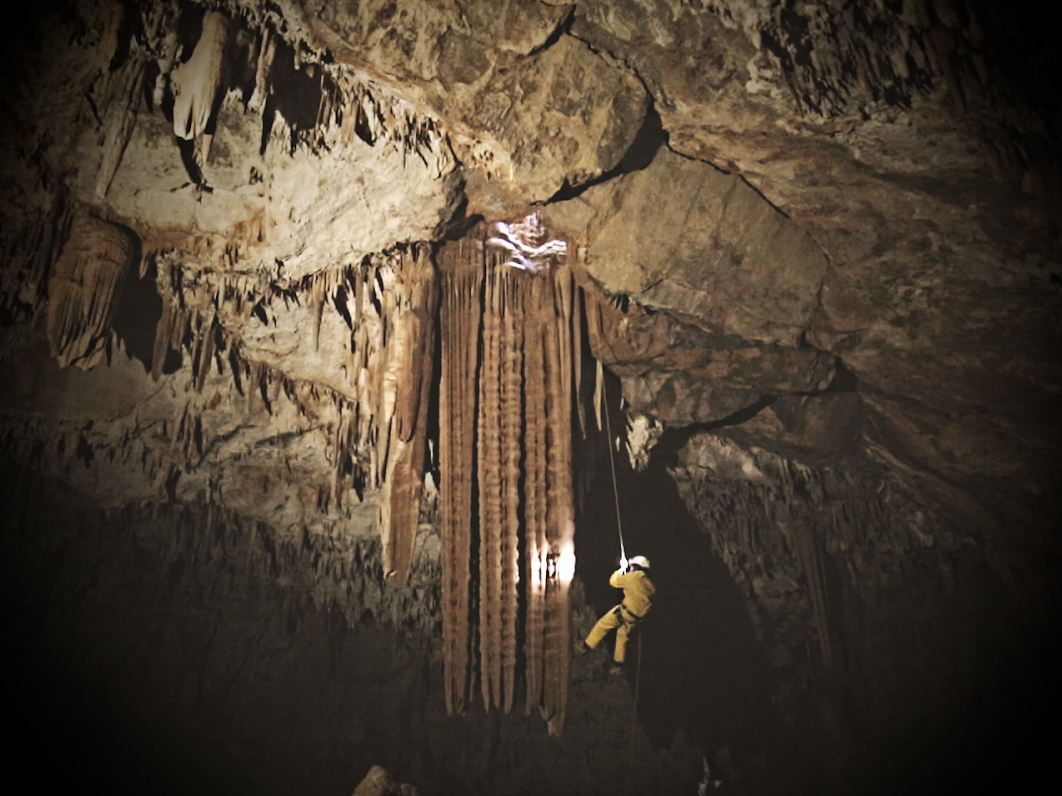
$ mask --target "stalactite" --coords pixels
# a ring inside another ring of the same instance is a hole
[[[85,370],[98,363],[103,354],[117,297],[134,253],[133,245],[128,233],[120,227],[82,213],[74,218],[68,239],[53,268],[48,284],[49,300],[47,316],[47,331],[52,354],[63,367],[74,363]]]
[[[230,21],[226,16],[214,11],[207,11],[204,16],[201,35],[189,60],[175,69],[170,77],[173,85],[174,103],[172,116],[175,135],[186,140],[194,139],[206,130],[221,88],[225,49],[229,33]]]
[[[434,321],[437,298],[435,273],[427,245],[403,254],[399,273],[400,281],[395,287],[395,293],[400,294],[396,305],[397,325],[391,347],[396,399],[390,428],[389,471],[386,478],[385,512],[384,569],[400,582],[406,582],[410,572],[422,498],[427,436],[428,409],[434,349]]]
[[[201,392],[210,370],[215,350],[216,332],[216,315],[212,312],[197,317],[196,330],[195,355],[193,359],[195,370],[195,379],[194,384],[197,392]]]
[[[559,734],[563,728],[568,689],[570,618],[569,594],[571,574],[574,569],[574,504],[571,466],[572,400],[571,305],[574,289],[571,272],[567,266],[558,266],[551,275],[555,322],[546,326],[546,350],[547,400],[545,407],[547,430],[547,492],[548,496],[547,537],[554,574],[546,593],[546,612],[543,673],[544,691],[540,710],[551,734]]]
[[[403,327],[403,319],[399,317],[400,301],[404,302],[405,297],[399,297],[399,277],[394,269],[375,268],[374,293],[379,306],[377,332],[374,354],[376,361],[370,372],[373,377],[370,408],[376,427],[373,476],[375,485],[381,485],[385,480],[391,449],[391,426],[400,397],[398,386],[401,377],[399,373],[405,358],[405,348],[412,342],[396,330]]]
[[[468,704],[471,673],[471,571],[473,499],[475,454],[473,443],[476,428],[478,351],[481,313],[480,308],[483,277],[482,241],[467,239],[445,247],[440,257],[441,300],[440,327],[442,357],[440,387],[440,530],[442,546],[442,599],[445,693],[447,709],[450,714],[463,712]]]
[[[527,685],[526,713],[542,704],[546,598],[546,592],[549,573],[549,550],[546,531],[547,511],[546,449],[547,445],[546,418],[542,410],[546,403],[546,390],[543,327],[544,318],[541,310],[545,281],[538,279],[531,282],[525,315],[525,356],[524,360],[525,416],[525,541],[527,561],[525,640],[526,681]]]
[[[604,323],[599,302],[584,294],[587,332],[591,349],[595,351],[602,351],[607,344],[607,339],[604,329]],[[603,419],[604,403],[604,382],[603,365],[600,359],[595,359],[595,383],[593,399],[596,424],[598,431],[604,431]]]
[[[794,552],[804,573],[814,618],[822,656],[826,668],[832,668],[832,649],[828,626],[828,606],[826,592],[822,547],[811,525],[799,521],[780,525],[787,534]]]
[[[98,171],[95,192],[100,199],[106,196],[130,139],[135,124],[144,72],[144,62],[137,60],[129,60],[111,79],[116,85],[115,95],[109,104],[106,114],[102,160]]]
[[[499,438],[502,456],[501,465],[501,542],[499,550],[501,613],[502,708],[507,712],[511,710],[515,692],[515,675],[517,659],[517,628],[519,605],[520,557],[520,465],[522,442],[524,384],[522,371],[524,319],[522,301],[528,275],[509,269],[495,267],[494,271],[500,278],[502,335],[501,340],[501,363],[499,384],[501,392]]]
[[[501,705],[501,638],[502,634],[501,549],[503,535],[502,518],[502,452],[500,431],[500,363],[502,352],[499,284],[501,273],[492,267],[485,276],[482,333],[482,357],[479,380],[479,406],[477,435],[479,456],[478,463],[480,550],[480,579],[479,631],[480,637],[481,685],[484,703],[488,707]]]
[[[248,109],[259,113],[264,108],[266,100],[270,93],[269,76],[276,53],[277,45],[277,38],[268,27],[264,27],[259,45],[258,56],[256,61],[255,84],[251,97],[248,102]]]
[[[479,228],[459,243],[446,246],[440,256],[443,281],[440,461],[444,551],[444,632],[449,710],[463,709],[470,668],[467,652],[469,628],[468,602],[470,569],[464,558],[475,545],[470,511],[475,488],[457,468],[473,462],[473,427],[478,495],[480,687],[485,705],[509,711],[515,699],[520,602],[525,604],[523,645],[527,711],[538,708],[553,735],[562,731],[567,697],[570,620],[569,589],[574,569],[574,506],[571,464],[574,396],[582,342],[575,325],[582,324],[571,270],[560,262],[563,241],[507,240],[483,252],[484,228]],[[513,266],[503,258],[513,251],[542,252],[528,267]],[[523,225],[536,233],[545,233],[536,221]],[[481,304],[478,279],[483,281]],[[482,359],[476,362],[477,342]],[[521,563],[521,526],[524,559]]]
[[[572,371],[574,378],[574,392],[578,414],[580,434],[585,438],[587,429],[584,403],[582,399],[582,353],[583,345],[582,330],[583,320],[581,290],[573,287],[572,316],[568,325],[572,334],[571,349],[573,358]]]

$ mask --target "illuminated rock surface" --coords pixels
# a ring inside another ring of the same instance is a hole
[[[950,792],[968,784],[1031,783],[1050,758],[1035,719],[1057,711],[1058,547],[1062,307],[1059,111],[1051,34],[1014,7],[989,1],[594,0],[569,6],[546,2],[54,0],[6,34],[0,141],[0,457],[4,471],[3,582],[23,751],[71,760],[48,775],[107,771],[119,792],[348,793],[376,763],[423,793],[695,793],[704,757],[732,793]],[[623,679],[606,676],[603,652],[569,659],[572,643],[614,599],[606,580],[618,557],[617,500],[628,552],[648,555],[660,595]]]

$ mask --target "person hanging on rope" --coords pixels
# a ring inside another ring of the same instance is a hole
[[[655,588],[648,575],[649,561],[644,556],[638,555],[628,559],[621,559],[621,567],[610,576],[609,583],[614,588],[623,589],[624,595],[621,603],[602,616],[582,643],[581,650],[587,651],[595,648],[612,629],[617,629],[612,671],[621,671],[625,656],[626,645],[631,632],[649,611]]]

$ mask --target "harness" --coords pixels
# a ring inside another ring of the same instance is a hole
[[[628,608],[625,604],[622,603],[613,610],[625,624],[633,626],[642,620],[644,617],[636,614]],[[632,618],[629,620],[627,619],[627,615]]]

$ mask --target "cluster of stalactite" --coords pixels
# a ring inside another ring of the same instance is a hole
[[[229,375],[251,414],[260,403],[269,414],[277,397],[283,393],[310,423],[331,428],[329,452],[334,467],[331,489],[318,497],[318,509],[340,504],[352,488],[361,496],[374,491],[381,507],[384,556],[388,574],[403,581],[408,577],[419,518],[427,440],[428,411],[432,377],[437,288],[428,244],[410,244],[351,265],[314,274],[293,285],[279,285],[264,274],[233,273],[202,266],[197,252],[169,249],[139,253],[143,245],[130,230],[73,207],[62,213],[65,240],[48,274],[47,332],[52,354],[62,367],[73,364],[86,369],[100,363],[115,341],[111,326],[123,284],[138,262],[140,279],[154,271],[162,301],[150,364],[151,377],[160,380],[174,351],[184,353],[194,394],[177,404],[165,448],[141,457],[161,491],[177,470],[195,471],[209,448],[208,397],[199,398],[212,374]],[[274,305],[295,306],[308,303],[314,308],[315,323],[304,344],[318,348],[322,315],[327,310],[339,313],[351,334],[338,370],[346,373],[346,383],[328,385],[291,377],[275,364],[256,359],[239,332],[257,319],[266,324],[274,314]]]
[[[987,56],[999,31],[1014,27],[1006,13],[974,0],[943,2],[910,0],[896,7],[876,2],[826,2],[795,7],[786,4],[750,3],[745,0],[712,0],[708,6],[729,26],[741,25],[757,47],[761,46],[776,58],[796,102],[804,111],[834,116],[850,110],[854,100],[909,104],[913,95],[927,91],[937,74],[943,77],[950,92],[962,103],[980,86],[990,86],[993,77]]]
[[[771,618],[781,626],[794,622],[793,612],[770,585],[771,578],[792,584],[803,592],[798,622],[814,629],[823,666],[831,668],[834,656],[829,624],[831,606],[826,586],[825,559],[827,552],[854,542],[851,528],[865,529],[885,520],[887,514],[880,500],[868,501],[861,495],[882,491],[871,473],[824,472],[762,451],[748,452],[722,438],[702,433],[691,440],[676,471],[680,495],[709,532],[714,547],[740,584],[744,583],[752,599],[761,599]],[[859,499],[851,499],[850,492],[859,493]]]
[[[449,161],[450,156],[437,122],[413,112],[409,104],[387,95],[379,86],[370,87],[347,67],[321,61],[300,42],[291,44],[273,30],[277,21],[266,14],[229,15],[209,9],[199,16],[194,8],[175,9],[149,4],[126,20],[124,7],[116,4],[103,24],[115,30],[101,48],[113,47],[115,60],[124,47],[118,39],[118,30],[132,31],[131,56],[105,76],[96,90],[96,102],[104,111],[103,155],[97,177],[96,194],[106,196],[130,139],[147,73],[156,73],[151,95],[155,108],[172,101],[172,123],[175,137],[193,142],[193,161],[199,170],[207,163],[214,136],[214,121],[227,91],[240,90],[247,109],[263,115],[264,137],[287,135],[291,150],[302,144],[318,150],[350,144],[356,137],[373,146],[381,139],[396,149],[417,155],[425,160]],[[193,26],[198,18],[200,34],[189,55],[179,41],[178,26]],[[315,100],[317,107],[312,117],[297,109]]]
[[[387,255],[367,258],[359,266],[318,273],[289,290],[251,277],[185,270],[179,258],[167,260],[170,267],[159,272],[167,298],[156,330],[152,374],[158,380],[169,350],[188,349],[195,388],[200,392],[213,367],[223,374],[226,361],[238,388],[250,400],[266,400],[276,385],[307,415],[321,415],[320,402],[334,402],[337,416],[333,434],[334,472],[331,500],[337,502],[352,483],[360,492],[379,491],[385,564],[388,575],[404,581],[409,573],[421,502],[432,374],[437,289],[428,245],[410,245]],[[321,319],[326,307],[332,306],[345,318],[351,335],[345,367],[348,383],[339,391],[292,379],[277,369],[247,356],[240,341],[229,329],[247,324],[253,316],[267,318],[271,301],[296,302],[309,300],[314,308],[313,347],[318,348]]]
[[[268,573],[279,587],[303,586],[291,595],[292,610],[301,614],[310,603],[345,617],[349,628],[369,621],[384,627],[430,627],[439,607],[432,583],[438,575],[429,559],[422,558],[406,589],[382,589],[382,551],[378,540],[336,531],[313,534],[279,534],[265,522],[249,519],[212,502],[183,506],[149,501],[106,510],[83,504],[83,498],[54,480],[12,466],[7,459],[0,459],[0,470],[8,479],[7,502],[1,546],[6,561],[34,562],[18,573],[18,577],[36,581],[47,571],[50,561],[81,547],[107,552],[94,560],[94,565],[124,560],[130,568],[151,558],[192,573],[204,571],[211,565],[222,565],[236,578]],[[78,589],[76,582],[63,588]]]
[[[580,353],[580,298],[569,267],[558,259],[537,274],[505,265],[505,253],[486,246],[483,229],[447,246],[439,254],[441,288],[440,507],[443,565],[443,618],[446,705],[451,714],[465,710],[476,675],[473,641],[478,635],[478,676],[484,704],[510,711],[516,695],[518,648],[522,616],[527,712],[537,707],[555,735],[563,726],[568,684],[569,588],[574,569],[574,512],[571,461],[573,408]],[[478,548],[478,567],[471,566]],[[472,611],[478,595],[478,614]]]

